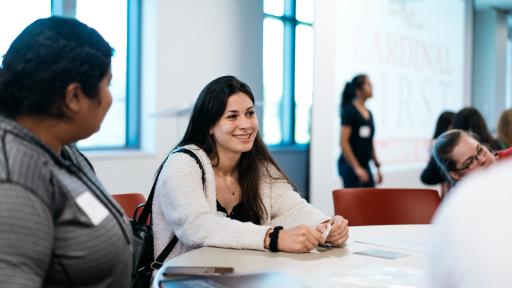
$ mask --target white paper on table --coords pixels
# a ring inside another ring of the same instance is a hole
[[[426,252],[428,244],[426,237],[410,236],[405,236],[390,236],[368,237],[358,237],[352,240],[355,242],[383,246],[416,251],[422,252]]]

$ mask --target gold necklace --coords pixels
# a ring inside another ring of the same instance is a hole
[[[234,182],[231,178],[232,183],[232,187],[229,187],[229,186],[226,181],[226,177],[222,177],[223,182],[225,186],[232,196],[234,196],[236,191]]]

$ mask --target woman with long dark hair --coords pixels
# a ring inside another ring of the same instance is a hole
[[[157,182],[153,204],[155,255],[159,254],[173,236],[177,236],[178,242],[169,257],[173,257],[195,248],[210,246],[243,249],[269,249],[273,251],[306,252],[325,242],[337,245],[344,243],[348,236],[347,220],[340,216],[328,217],[301,198],[269,153],[258,133],[258,123],[254,105],[254,97],[249,86],[232,76],[224,76],[211,81],[201,92],[195,104],[185,135],[175,149],[187,149],[197,157],[197,161],[185,153],[171,153],[162,165]],[[330,235],[322,235],[332,225]]]
[[[351,81],[347,83],[342,93],[341,109],[341,124],[340,143],[342,154],[338,160],[338,171],[343,180],[344,187],[348,188],[353,187],[375,187],[375,181],[370,168],[369,161],[373,160],[374,164],[377,169],[376,182],[381,184],[382,178],[380,170],[380,163],[377,158],[373,141],[375,130],[373,115],[365,105],[366,101],[373,96],[372,85],[368,76],[363,73],[354,77]]]

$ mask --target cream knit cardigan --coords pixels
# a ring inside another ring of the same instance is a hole
[[[179,240],[167,260],[191,250],[205,246],[240,249],[264,250],[264,236],[270,227],[279,225],[288,228],[301,224],[305,224],[314,227],[329,217],[303,200],[287,181],[271,179],[263,168],[264,174],[260,186],[260,191],[263,203],[268,215],[260,226],[249,222],[243,223],[217,214],[215,181],[213,168],[211,162],[205,152],[195,145],[188,145],[184,147],[194,152],[201,161],[205,174],[205,189],[203,190],[200,168],[192,157],[183,153],[175,153],[170,155],[166,161],[157,182],[153,203],[153,222],[155,257],[161,252],[175,234]],[[278,171],[274,168],[270,170],[277,175]]]

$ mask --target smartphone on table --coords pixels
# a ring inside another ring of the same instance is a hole
[[[226,267],[204,266],[171,266],[165,268],[163,275],[167,277],[180,276],[210,276],[228,274],[234,273],[234,267]]]

